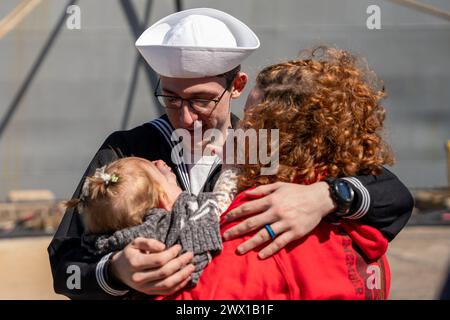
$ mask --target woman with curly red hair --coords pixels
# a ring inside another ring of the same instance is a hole
[[[383,89],[376,88],[382,84],[362,60],[345,51],[332,48],[320,48],[313,50],[310,59],[289,61],[270,66],[262,70],[257,77],[256,96],[264,97],[259,103],[247,109],[241,125],[242,129],[279,129],[279,160],[280,166],[276,175],[260,175],[261,164],[251,165],[247,163],[241,166],[240,190],[244,190],[251,187],[279,181],[287,182],[300,181],[314,182],[319,180],[319,173],[326,173],[334,177],[363,174],[376,175],[380,173],[383,164],[393,164],[393,156],[389,147],[382,139],[383,122],[385,117],[385,110],[379,102],[384,95]]]
[[[251,164],[248,158],[250,145],[245,145],[247,158],[245,164],[239,165],[238,188],[240,192],[228,210],[222,215],[221,226],[222,234],[241,221],[229,222],[224,218],[229,211],[255,198],[245,192],[251,188],[276,182],[295,182],[301,184],[309,184],[329,178],[367,174],[378,175],[383,164],[393,164],[393,154],[382,138],[385,110],[379,102],[384,95],[376,77],[364,61],[343,50],[322,47],[314,50],[307,59],[289,61],[270,66],[261,71],[251,95],[256,101],[247,107],[241,126],[244,130],[279,129],[279,169],[274,175],[263,175],[260,170],[267,166],[261,163]],[[330,215],[323,219],[310,234],[290,244],[267,259],[258,258],[259,247],[242,256],[236,248],[256,234],[256,232],[225,242],[223,252],[214,259],[206,269],[197,287],[182,292],[169,298],[184,299],[386,299],[389,291],[390,281],[389,269],[385,255],[388,242],[377,229],[348,220],[340,219],[338,215]],[[274,238],[275,223],[262,236]],[[276,147],[268,145],[268,150],[273,153]]]

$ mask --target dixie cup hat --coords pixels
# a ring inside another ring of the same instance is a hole
[[[219,75],[231,70],[237,66],[260,46],[260,41],[254,32],[245,24],[227,13],[212,8],[196,8],[174,13],[160,20],[145,30],[135,43],[136,47],[150,66],[160,75],[175,78],[198,78]]]

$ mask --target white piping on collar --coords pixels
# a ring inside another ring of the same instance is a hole
[[[170,124],[166,120],[159,118],[148,123],[151,124],[161,132],[172,149],[177,147],[174,142],[171,138],[173,131],[174,131]],[[179,153],[174,153],[177,158],[179,165],[176,166],[176,169],[186,190],[191,194],[190,181],[188,171],[183,159],[179,155]]]

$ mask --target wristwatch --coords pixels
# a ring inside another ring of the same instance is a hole
[[[330,188],[330,193],[333,200],[337,204],[336,214],[339,216],[344,216],[348,214],[350,210],[352,203],[354,199],[354,192],[350,185],[346,180],[338,178],[326,178],[325,180],[328,184]]]

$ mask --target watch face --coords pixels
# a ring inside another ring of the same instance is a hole
[[[352,201],[352,197],[350,188],[346,182],[344,181],[337,181],[336,186],[336,188],[337,192],[342,199],[343,200],[346,202],[348,202]]]

